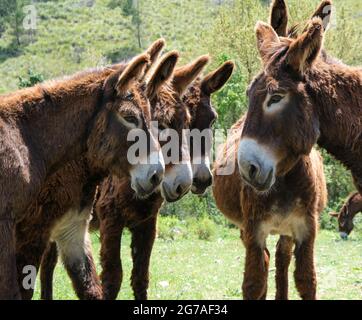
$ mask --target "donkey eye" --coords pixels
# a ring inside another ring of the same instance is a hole
[[[268,107],[269,107],[274,104],[279,103],[284,97],[284,96],[276,94],[277,95],[273,95],[270,99],[268,103]]]
[[[127,122],[135,125],[138,126],[139,121],[137,117],[133,116],[124,116],[124,120],[127,121]]]

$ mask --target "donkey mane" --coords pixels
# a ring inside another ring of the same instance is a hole
[[[49,105],[56,106],[57,101],[65,95],[71,96],[75,95],[79,96],[88,94],[101,89],[105,79],[115,70],[111,66],[99,69],[91,69],[57,79],[44,82],[36,85],[32,87],[23,89],[18,91],[0,96],[0,114],[5,116],[18,114],[31,113],[36,110],[40,110]]]

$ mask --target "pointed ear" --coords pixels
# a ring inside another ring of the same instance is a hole
[[[216,70],[208,74],[202,81],[201,88],[204,93],[208,95],[210,95],[222,88],[229,79],[231,77],[235,64],[231,61],[227,61],[220,67]]]
[[[329,215],[334,218],[338,218],[339,216],[340,215],[336,212],[330,212]]]
[[[274,30],[271,26],[263,22],[259,21],[256,25],[255,29],[257,40],[257,47],[260,54],[262,60],[264,64],[266,64],[270,57],[274,52],[273,49],[275,45],[280,43],[280,40],[278,36]]]
[[[151,63],[154,63],[159,57],[166,44],[165,40],[162,38],[161,38],[157,40],[147,49],[146,53],[149,54]]]
[[[173,86],[176,92],[178,92],[181,96],[185,92],[188,87],[198,76],[202,71],[210,59],[208,55],[200,57],[196,60],[188,65],[179,68],[175,71],[173,79]]]
[[[271,5],[270,16],[270,24],[274,29],[278,35],[279,36],[286,37],[288,32],[287,27],[288,29],[288,10],[286,4],[284,0],[273,0]]]
[[[157,66],[154,70],[147,82],[147,97],[151,100],[156,96],[160,88],[166,81],[170,79],[174,71],[176,65],[179,58],[179,53],[176,51],[171,51],[163,57]]]
[[[124,71],[120,74],[119,78],[115,87],[118,93],[124,93],[127,89],[130,83],[133,81],[139,80],[142,76],[146,67],[149,63],[149,55],[147,54],[142,54],[138,56],[137,56],[129,63]]]
[[[312,20],[315,17],[322,19],[323,23],[323,27],[325,31],[328,27],[330,23],[332,12],[332,1],[330,0],[323,0],[318,7],[312,16]]]
[[[286,55],[286,63],[293,69],[301,75],[303,75],[306,69],[310,67],[318,57],[320,52],[323,45],[323,24],[321,18],[313,18],[309,24],[306,31],[291,43],[291,44]]]
[[[166,44],[165,40],[162,38],[161,38],[157,40],[147,49],[146,54],[148,54],[150,58],[150,63],[145,70],[145,75],[149,72],[152,67],[156,62],[161,54]]]

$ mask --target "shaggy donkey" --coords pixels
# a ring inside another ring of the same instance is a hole
[[[342,239],[347,239],[350,234],[354,228],[354,224],[353,222],[354,218],[357,214],[362,212],[362,198],[361,194],[357,192],[349,196],[346,202],[341,209],[339,213],[334,212],[329,214],[333,217],[338,218],[338,224],[340,235]]]
[[[23,266],[32,265],[38,268],[42,254],[49,240],[49,238],[57,241],[66,268],[71,277],[78,280],[73,282],[76,291],[82,299],[99,299],[103,297],[93,262],[87,230],[93,200],[96,187],[109,172],[101,170],[90,161],[88,157],[80,157],[77,161],[73,161],[48,178],[37,199],[28,209],[27,216],[16,225],[17,249],[17,261],[19,280],[21,285]],[[145,81],[146,85],[145,95],[146,99],[154,99],[164,83],[171,75],[178,58],[178,53],[170,52],[158,67],[152,70]],[[138,115],[128,111],[124,118],[131,128],[143,128],[142,121]],[[32,298],[33,289],[26,290],[22,289],[23,298]],[[152,51],[164,41],[158,41],[148,50],[153,61]],[[137,196],[144,198],[146,194],[138,192]],[[157,176],[153,184],[160,184]],[[130,96],[129,100],[134,98]]]
[[[0,299],[20,299],[20,293],[16,277],[15,241],[15,223],[23,218],[24,212],[40,191],[47,177],[63,165],[82,156],[86,156],[91,164],[101,170],[110,170],[116,174],[130,174],[136,193],[150,193],[157,187],[163,176],[164,170],[163,162],[157,160],[155,164],[130,166],[126,157],[128,145],[127,140],[127,133],[133,125],[127,121],[127,116],[131,114],[139,119],[140,127],[149,135],[150,150],[155,150],[147,156],[154,158],[154,153],[162,161],[162,155],[157,151],[158,145],[147,127],[150,120],[150,108],[142,87],[135,81],[142,73],[149,60],[149,56],[145,54],[139,56],[126,68],[81,74],[62,81],[50,82],[0,97],[0,182]]]
[[[288,271],[293,243],[296,261],[295,280],[298,291],[303,299],[316,299],[316,278],[313,253],[318,217],[326,203],[326,186],[323,171],[323,163],[319,154],[312,148],[319,134],[318,122],[313,116],[313,106],[307,90],[308,85],[314,86],[313,78],[304,78],[318,72],[318,67],[331,68],[327,64],[318,58],[322,46],[323,28],[321,19],[314,18],[304,33],[295,39],[279,38],[272,27],[260,22],[256,25],[257,45],[264,66],[263,70],[253,81],[248,89],[249,107],[247,115],[234,126],[235,133],[224,149],[215,165],[216,174],[214,192],[217,204],[221,211],[241,229],[241,237],[246,248],[246,257],[243,287],[243,295],[245,299],[265,299],[267,290],[267,282],[269,259],[269,253],[266,247],[266,239],[269,234],[280,234],[276,259],[277,299],[288,299]],[[239,172],[228,176],[218,174],[219,170],[226,166],[228,162],[238,162]]]
[[[152,195],[149,199],[139,200],[135,199],[127,178],[121,179],[109,176],[100,187],[95,204],[95,213],[91,225],[91,229],[96,230],[100,228],[102,245],[101,250],[102,274],[102,283],[106,299],[115,299],[120,289],[123,277],[120,255],[121,241],[123,229],[128,227],[132,234],[132,250],[133,266],[131,282],[136,300],[147,299],[147,292],[149,281],[149,266],[151,254],[156,235],[157,215],[163,201],[159,193]],[[211,94],[222,88],[231,75],[234,67],[233,62],[226,62],[219,68],[201,79],[197,79],[187,90],[183,99],[191,115],[190,129],[202,130],[211,128],[216,118],[216,113],[211,104]],[[193,163],[193,181],[192,192],[201,195],[212,182],[212,177],[209,166],[208,151],[203,141],[199,161]],[[43,257],[41,271],[42,299],[52,299],[52,280],[53,272],[57,259],[57,249],[55,243],[49,245],[47,250]],[[207,62],[206,58],[201,58],[194,63],[188,66],[178,69],[175,75],[174,83],[177,82],[192,70],[197,70]],[[171,126],[165,122],[164,115],[160,114],[154,117],[165,127]]]

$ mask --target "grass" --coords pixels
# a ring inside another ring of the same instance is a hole
[[[151,278],[149,292],[149,299],[173,299],[177,300],[188,299],[240,299],[245,251],[239,240],[237,230],[219,227],[218,237],[211,241],[200,240],[195,237],[177,239],[172,241],[158,239],[155,244],[151,266]],[[362,234],[360,229],[353,233],[348,241],[341,240],[337,232],[329,231],[321,231],[318,237],[316,249],[316,258],[318,281],[318,298],[325,300],[339,300],[362,299]],[[122,241],[122,256],[124,272],[124,281],[118,299],[125,300],[134,299],[129,281],[132,265],[130,255],[130,235],[126,233]],[[54,299],[76,299],[69,280],[62,266],[58,264],[55,274]],[[272,258],[270,270],[268,299],[273,299],[275,291],[274,278],[275,271],[274,260],[276,237],[270,237],[268,246],[271,250]],[[299,299],[293,281],[292,273],[294,266],[290,267],[290,299]],[[95,233],[93,236],[94,254],[100,272],[98,259],[99,245],[98,237]],[[39,282],[37,282],[35,298],[39,300]]]

